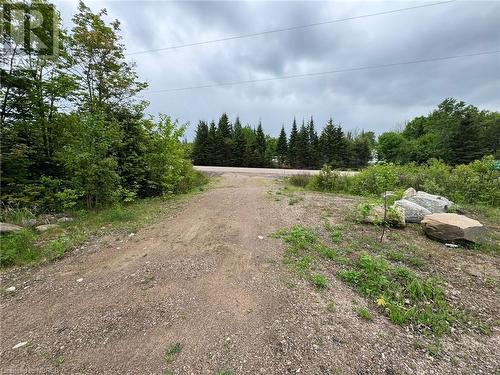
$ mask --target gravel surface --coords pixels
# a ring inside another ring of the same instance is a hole
[[[155,224],[147,226],[134,235],[107,236],[96,240],[61,260],[36,268],[11,270],[1,275],[2,288],[16,286],[16,291],[2,295],[0,353],[2,373],[121,374],[213,374],[217,371],[229,371],[233,374],[434,374],[478,373],[492,374],[499,369],[499,332],[484,336],[472,333],[447,339],[442,343],[448,354],[437,360],[416,345],[417,338],[403,328],[394,325],[378,314],[372,322],[361,320],[353,310],[353,302],[365,307],[367,302],[334,277],[329,277],[330,289],[317,291],[286,268],[281,261],[284,248],[280,240],[268,237],[275,230],[297,224],[318,225],[322,207],[328,207],[334,221],[348,207],[357,203],[353,198],[309,195],[298,204],[272,199],[267,192],[279,189],[279,183],[271,178],[229,173],[222,176],[214,188],[194,197]],[[176,343],[180,343],[180,352],[166,356],[166,351]],[[334,301],[335,312],[326,307]],[[491,292],[498,298],[498,290]]]

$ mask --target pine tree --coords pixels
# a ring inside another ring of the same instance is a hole
[[[469,112],[467,112],[460,121],[450,140],[450,145],[452,158],[451,163],[454,164],[466,164],[481,157],[484,153],[480,138],[480,130],[477,122]]]
[[[218,159],[221,165],[228,166],[232,166],[232,153],[233,141],[232,143],[233,132],[232,127],[229,121],[227,114],[223,113],[220,118],[218,123],[217,132],[217,143],[218,145],[217,149]]]
[[[192,157],[194,165],[207,165],[208,159],[209,159],[208,150],[209,127],[205,121],[199,121],[196,131],[195,138],[193,144]]]
[[[319,139],[320,147],[320,160],[322,164],[326,164],[331,165],[333,158],[335,146],[336,128],[331,117],[323,129]]]
[[[214,121],[211,121],[208,134],[207,141],[207,162],[206,160],[207,165],[211,165],[216,166],[220,165],[218,150],[218,144],[217,129]]]
[[[297,167],[303,168],[308,166],[308,159],[310,146],[309,143],[309,134],[304,122],[303,121],[298,134],[296,146],[296,159]]]
[[[266,153],[266,140],[265,135],[263,131],[261,122],[259,120],[259,123],[255,135],[256,133],[256,148],[257,162],[259,167],[263,167],[267,164],[265,159]]]
[[[288,158],[288,150],[287,137],[284,128],[284,126],[282,126],[280,134],[278,139],[276,148],[278,163],[279,166],[281,166],[286,163],[286,162]]]
[[[317,168],[319,165],[319,141],[318,136],[314,127],[313,117],[312,116],[308,125],[308,138],[309,142],[308,157],[308,168],[313,169]]]
[[[289,140],[288,147],[288,157],[289,163],[291,167],[297,167],[297,151],[298,131],[296,121],[296,119],[294,118]]]
[[[246,141],[246,139],[238,116],[235,121],[233,132],[233,165],[240,167],[245,166]]]

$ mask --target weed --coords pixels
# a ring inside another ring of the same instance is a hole
[[[58,356],[54,358],[53,363],[54,367],[60,367],[64,362],[64,357],[60,356]]]
[[[178,353],[179,354],[180,353],[182,349],[182,345],[179,343],[175,343],[171,345],[167,349],[165,353],[165,359],[167,363],[172,363],[175,359]]]
[[[374,317],[373,316],[367,308],[361,307],[359,307],[356,309],[355,310],[359,317],[365,320],[372,321],[373,321]]]
[[[345,282],[353,286],[363,295],[377,301],[384,300],[379,305],[392,322],[399,325],[410,325],[418,330],[431,332],[437,336],[448,331],[451,325],[455,324],[463,319],[462,313],[453,309],[447,302],[443,291],[436,280],[431,278],[423,279],[408,268],[401,266],[393,266],[381,257],[376,257],[365,253],[361,255],[357,261],[352,264],[350,268],[344,269],[338,272],[339,277]]]
[[[292,196],[289,200],[289,205],[293,205],[297,203],[298,203],[303,200],[303,197],[299,196]]]
[[[216,371],[215,375],[232,375],[232,372],[230,371],[218,371],[220,370]]]
[[[328,282],[326,278],[323,274],[316,274],[311,276],[311,281],[314,286],[319,289],[323,289],[327,287],[328,286]]]
[[[331,303],[328,303],[327,307],[327,311],[331,313],[335,313],[336,311],[336,306],[334,302],[329,302]]]
[[[440,342],[436,340],[436,341],[427,345],[426,350],[427,353],[432,356],[435,357],[439,356],[441,352],[441,346]]]

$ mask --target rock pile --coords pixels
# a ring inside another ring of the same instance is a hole
[[[465,216],[447,212],[455,204],[445,197],[434,195],[421,191],[416,191],[411,187],[404,192],[402,199],[395,202],[394,206],[403,209],[405,222],[410,223],[421,223],[422,227],[427,235],[431,238],[445,242],[477,242],[481,237],[485,229],[483,225],[478,221]]]

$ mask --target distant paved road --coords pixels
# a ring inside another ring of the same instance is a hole
[[[194,169],[202,172],[206,172],[222,174],[231,173],[250,175],[255,175],[276,177],[306,174],[314,175],[319,173],[319,170],[311,170],[289,169],[261,168],[233,167],[207,166],[194,166]],[[347,175],[353,175],[359,172],[351,171],[343,171],[340,173]]]

